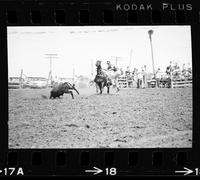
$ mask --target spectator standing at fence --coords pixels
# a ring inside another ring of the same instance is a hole
[[[142,77],[143,75],[142,80],[142,88],[146,88],[147,86],[147,69],[145,64],[144,67],[142,69]]]
[[[182,66],[182,73],[184,74],[186,70],[186,67],[185,62]]]
[[[167,79],[167,84],[168,88],[171,87],[172,75],[173,72],[172,61],[170,61],[170,65],[168,66],[167,66],[166,70],[166,74],[167,76],[166,75]]]
[[[191,68],[190,63],[188,63],[187,66],[187,73],[188,79],[192,79],[192,66]]]
[[[129,66],[127,66],[127,68],[125,72],[125,75],[127,79],[128,83],[128,87],[131,87],[133,83],[132,80],[131,74]]]
[[[172,61],[170,61],[170,65],[168,66],[167,66],[166,70],[166,74],[169,75],[171,74],[173,70],[172,67]]]
[[[131,73],[131,75],[134,79],[135,72],[135,68],[136,69],[135,67]]]
[[[160,87],[161,74],[160,73],[160,69],[159,67],[156,71],[156,76],[155,80],[156,78],[157,87]]]
[[[134,70],[132,72],[132,76],[135,81],[137,81],[138,77],[137,78],[138,74],[138,71],[135,67]]]
[[[142,72],[138,72],[138,88],[141,88],[142,86],[142,78],[143,80]]]
[[[180,67],[179,67],[177,62],[175,62],[175,64],[173,68],[174,70],[174,75],[177,79],[179,77],[180,71]]]
[[[129,77],[131,73],[130,74],[130,69],[128,65],[127,68],[125,72],[125,74],[128,78]]]
[[[135,82],[136,82],[137,87],[138,89],[138,71],[135,67],[134,70],[132,72],[132,77]]]
[[[175,61],[174,68],[175,69],[180,69],[180,68],[177,61],[176,63]]]
[[[186,79],[186,67],[184,63],[182,66],[181,75],[181,79]]]
[[[188,73],[192,73],[192,68],[190,64],[191,63],[188,63],[187,68],[187,70],[190,72]]]
[[[145,88],[145,76],[144,67],[142,67],[141,70],[141,88]]]
[[[185,62],[182,66],[182,71],[183,73],[186,69],[186,67]]]

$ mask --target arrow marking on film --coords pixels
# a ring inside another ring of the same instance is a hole
[[[0,173],[2,173],[2,170],[0,170]]]
[[[94,174],[93,175],[99,174],[100,173],[104,171],[96,167],[92,167],[95,169],[91,170],[85,170],[85,172],[93,172]]]
[[[187,175],[193,173],[193,170],[189,169],[185,167],[184,166],[185,171],[175,171],[175,173],[186,173],[183,175]]]

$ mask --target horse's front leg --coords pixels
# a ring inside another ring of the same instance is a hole
[[[107,94],[109,94],[109,92],[110,86],[108,84],[107,89]]]
[[[102,94],[102,86],[100,86],[100,94]]]
[[[118,79],[116,77],[115,82],[115,83],[117,90],[116,92],[119,92],[120,90],[118,84]]]
[[[97,84],[95,84],[96,89],[96,93],[98,93],[98,88],[99,88]]]
[[[101,93],[99,94],[102,94],[104,87],[104,82],[102,82],[101,85]]]
[[[102,93],[102,83],[98,83],[98,87],[100,92],[101,95]]]

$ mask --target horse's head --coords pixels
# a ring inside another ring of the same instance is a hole
[[[99,60],[97,60],[95,65],[98,67],[99,66],[101,66],[101,61]]]

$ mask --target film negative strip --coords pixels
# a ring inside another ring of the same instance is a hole
[[[35,175],[66,176],[134,176],[139,175],[146,176],[150,175],[169,176],[200,176],[200,122],[198,118],[199,104],[199,63],[200,55],[199,51],[200,43],[200,7],[197,1],[185,0],[176,0],[122,1],[101,0],[85,1],[72,0],[68,1],[61,0],[57,1],[27,0],[12,1],[0,0],[0,39],[1,87],[0,156],[0,176],[31,176]]]

